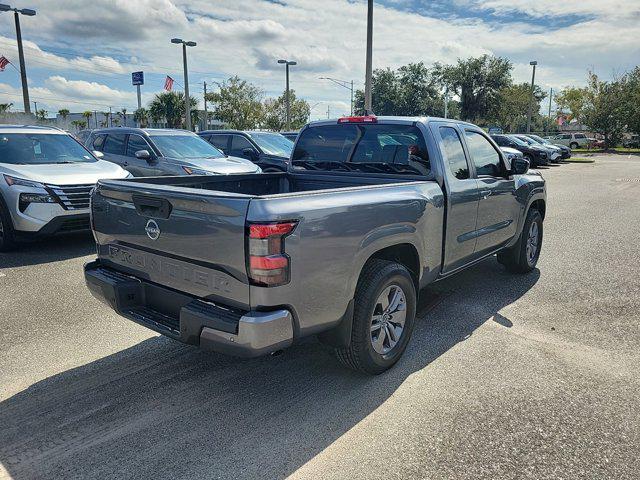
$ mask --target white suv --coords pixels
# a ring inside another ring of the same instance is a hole
[[[129,173],[113,163],[100,160],[66,132],[53,128],[33,126],[6,126],[0,126],[0,251],[7,251],[18,239],[89,229],[89,193],[99,179],[121,179],[129,177]]]
[[[553,143],[567,146],[572,149],[581,148],[587,148],[594,139],[588,138],[585,134],[581,133],[563,133],[550,138]]]

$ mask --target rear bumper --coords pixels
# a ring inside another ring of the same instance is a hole
[[[290,346],[293,340],[293,319],[290,311],[282,309],[266,312],[244,311],[209,302],[117,271],[94,261],[84,266],[86,284],[93,296],[113,309],[122,316],[160,333],[185,343],[198,346],[203,349],[216,351],[227,354],[246,357],[260,356]]]

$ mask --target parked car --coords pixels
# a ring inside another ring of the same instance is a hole
[[[623,139],[622,146],[625,148],[640,148],[640,135],[632,135],[631,137]]]
[[[545,149],[547,153],[547,157],[550,163],[559,163],[561,158],[561,152],[560,148],[552,145],[547,146],[539,143],[528,136],[523,134],[515,134],[513,136],[530,145],[531,146],[536,146]]]
[[[291,131],[289,132],[280,132],[281,134],[293,142],[295,142],[299,132],[297,131]]]
[[[85,280],[91,293],[123,316],[174,339],[206,349],[250,357],[280,350],[307,336],[318,334],[322,341],[334,347],[338,358],[349,367],[375,375],[391,367],[404,352],[415,324],[418,289],[496,254],[509,271],[524,273],[535,269],[540,252],[546,204],[545,180],[523,160],[508,161],[490,137],[478,126],[458,121],[417,117],[380,117],[368,116],[319,121],[306,125],[297,139],[288,172],[261,176],[247,175],[233,180],[223,177],[171,177],[99,182],[92,199],[94,233],[99,258],[85,266]]]
[[[250,173],[259,173],[260,169],[253,163],[242,158],[229,157],[195,134],[185,130],[161,129],[150,129],[120,127],[93,130],[85,145],[89,148],[104,153],[104,159],[119,165],[136,177],[174,175],[220,175]]]
[[[520,159],[524,159],[524,155],[521,151],[514,148],[501,146],[500,149],[505,155],[506,157],[509,161],[514,161],[512,160],[518,158]]]
[[[60,233],[89,230],[89,195],[98,179],[122,179],[129,176],[128,172],[113,164],[97,158],[69,134],[58,129],[38,126],[20,126],[2,125],[0,129],[0,251],[8,251],[18,241]]]
[[[537,145],[531,145],[524,141],[513,135],[492,135],[491,138],[501,147],[508,147],[513,148],[522,152],[525,159],[527,159],[532,167],[537,167],[543,165],[548,165],[549,162],[547,150]]]
[[[548,148],[554,149],[559,152],[561,159],[567,159],[571,157],[571,150],[569,147],[562,145],[556,145],[548,140],[541,137],[537,135],[531,134],[526,134],[526,136],[535,142]]]
[[[559,144],[567,146],[572,149],[583,148],[588,148],[590,143],[596,139],[589,138],[583,133],[563,133],[550,138],[551,142],[555,144]]]
[[[247,159],[257,164],[265,173],[286,171],[288,163],[293,147],[293,142],[279,133],[259,131],[217,130],[207,130],[198,134],[226,154]]]

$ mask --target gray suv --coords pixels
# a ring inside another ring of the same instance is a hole
[[[172,175],[202,175],[260,173],[260,168],[250,161],[245,159],[227,156],[194,133],[183,130],[127,128],[106,128],[92,131],[85,144],[89,149],[102,152],[104,159],[119,165],[130,172],[133,176],[142,177]]]

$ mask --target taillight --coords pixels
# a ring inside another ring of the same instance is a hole
[[[377,117],[374,115],[370,115],[366,116],[353,116],[343,117],[338,119],[338,123],[377,123]]]
[[[263,286],[276,286],[288,283],[290,272],[290,259],[285,253],[285,237],[292,233],[297,222],[281,222],[279,223],[254,223],[249,225],[249,250],[248,275],[252,284]]]

